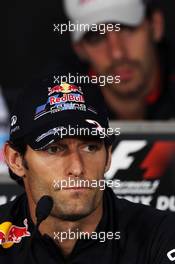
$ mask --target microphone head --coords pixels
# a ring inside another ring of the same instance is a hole
[[[37,224],[39,224],[48,217],[53,207],[53,200],[51,196],[45,195],[41,197],[36,206],[36,212]]]

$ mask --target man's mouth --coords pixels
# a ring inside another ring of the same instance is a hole
[[[91,188],[85,187],[64,187],[66,188],[62,188],[62,190],[86,190]]]
[[[122,81],[128,81],[132,79],[134,72],[134,70],[130,68],[122,67],[116,69],[111,73],[115,76],[120,76],[120,78],[118,78]]]
[[[84,193],[88,191],[89,189],[90,191],[90,188],[84,187],[69,187],[65,188],[62,188],[61,191],[68,193]]]

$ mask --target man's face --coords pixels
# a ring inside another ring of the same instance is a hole
[[[70,220],[76,220],[86,216],[93,212],[99,206],[102,201],[103,192],[98,188],[86,188],[72,189],[67,186],[63,189],[54,188],[54,183],[67,180],[69,178],[76,181],[81,180],[90,180],[88,181],[104,179],[103,178],[105,171],[109,168],[110,158],[110,149],[108,155],[104,143],[100,140],[93,140],[82,138],[75,138],[71,137],[62,139],[51,145],[46,149],[41,151],[34,151],[28,145],[25,157],[25,161],[27,164],[28,169],[25,169],[25,177],[24,181],[27,194],[31,196],[35,204],[36,204],[40,197],[44,195],[50,195],[53,199],[54,203],[54,207],[52,211],[52,215],[61,219]]]
[[[145,20],[140,26],[136,27],[130,27],[122,26],[119,32],[114,31],[110,32],[109,31],[105,34],[101,34],[98,32],[88,32],[80,43],[77,44],[77,46],[81,52],[90,63],[93,68],[98,74],[108,76],[115,76],[119,75],[121,80],[120,84],[113,83],[107,86],[110,88],[120,97],[125,98],[136,96],[140,94],[145,93],[145,89],[151,75],[152,70],[155,66],[155,50],[153,38],[153,31],[151,26],[151,22]]]

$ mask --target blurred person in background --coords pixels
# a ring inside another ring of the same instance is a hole
[[[168,71],[168,65],[161,61],[158,50],[158,45],[161,41],[164,35],[164,20],[161,12],[141,0],[110,0],[106,1],[100,0],[64,0],[64,4],[65,12],[73,24],[81,24],[90,26],[90,30],[86,31],[72,31],[71,33],[73,48],[81,59],[88,62],[89,66],[89,76],[112,76],[114,81],[112,83],[106,82],[102,89],[108,108],[110,119],[129,120],[164,120],[174,118],[175,114],[174,107],[174,100],[169,92],[171,87]],[[106,30],[104,34],[99,30],[93,30],[94,24],[98,25],[102,24],[106,24]],[[120,83],[115,82],[116,76],[120,76]],[[116,30],[119,23],[120,31]],[[111,25],[113,25],[113,30],[111,30]]]

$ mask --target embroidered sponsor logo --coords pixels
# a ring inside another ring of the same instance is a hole
[[[52,107],[50,111],[52,114],[58,112],[66,110],[73,110],[86,111],[86,106],[84,104],[74,103],[66,103],[64,104],[60,104],[53,107]]]
[[[105,132],[104,133],[104,128],[102,128],[102,127],[97,121],[89,119],[86,119],[85,121],[90,124],[95,125],[96,130],[103,134],[107,136]]]
[[[34,120],[38,119],[38,118],[49,113],[52,114],[62,111],[67,110],[73,110],[86,111],[86,107],[84,97],[81,88],[74,85],[72,85],[65,83],[60,84],[62,85],[57,85],[52,88],[48,87],[48,98],[46,103],[37,107],[35,113],[35,115]]]
[[[16,124],[17,120],[17,116],[15,115],[11,117],[11,126],[14,126]]]
[[[48,92],[48,96],[52,95],[54,93],[66,93],[77,92],[82,93],[81,88],[82,87],[78,87],[72,84],[71,85],[67,83],[62,83],[61,85],[57,85],[52,88],[49,87],[48,90],[49,94]]]
[[[61,132],[63,128],[64,130],[64,127],[55,127],[57,128],[50,129],[48,132],[44,133],[36,139],[36,142],[39,142],[45,138],[51,135],[54,135],[55,137],[56,133],[59,137],[60,130]]]
[[[61,96],[63,97],[53,96],[49,98],[50,105],[53,105],[57,103],[68,102],[66,101],[75,102],[79,102],[83,103],[85,102],[83,96],[78,94],[79,95],[75,94],[64,94],[66,95]]]
[[[16,126],[12,129],[11,129],[10,133],[12,134],[13,133],[19,130],[20,130],[20,126]]]

